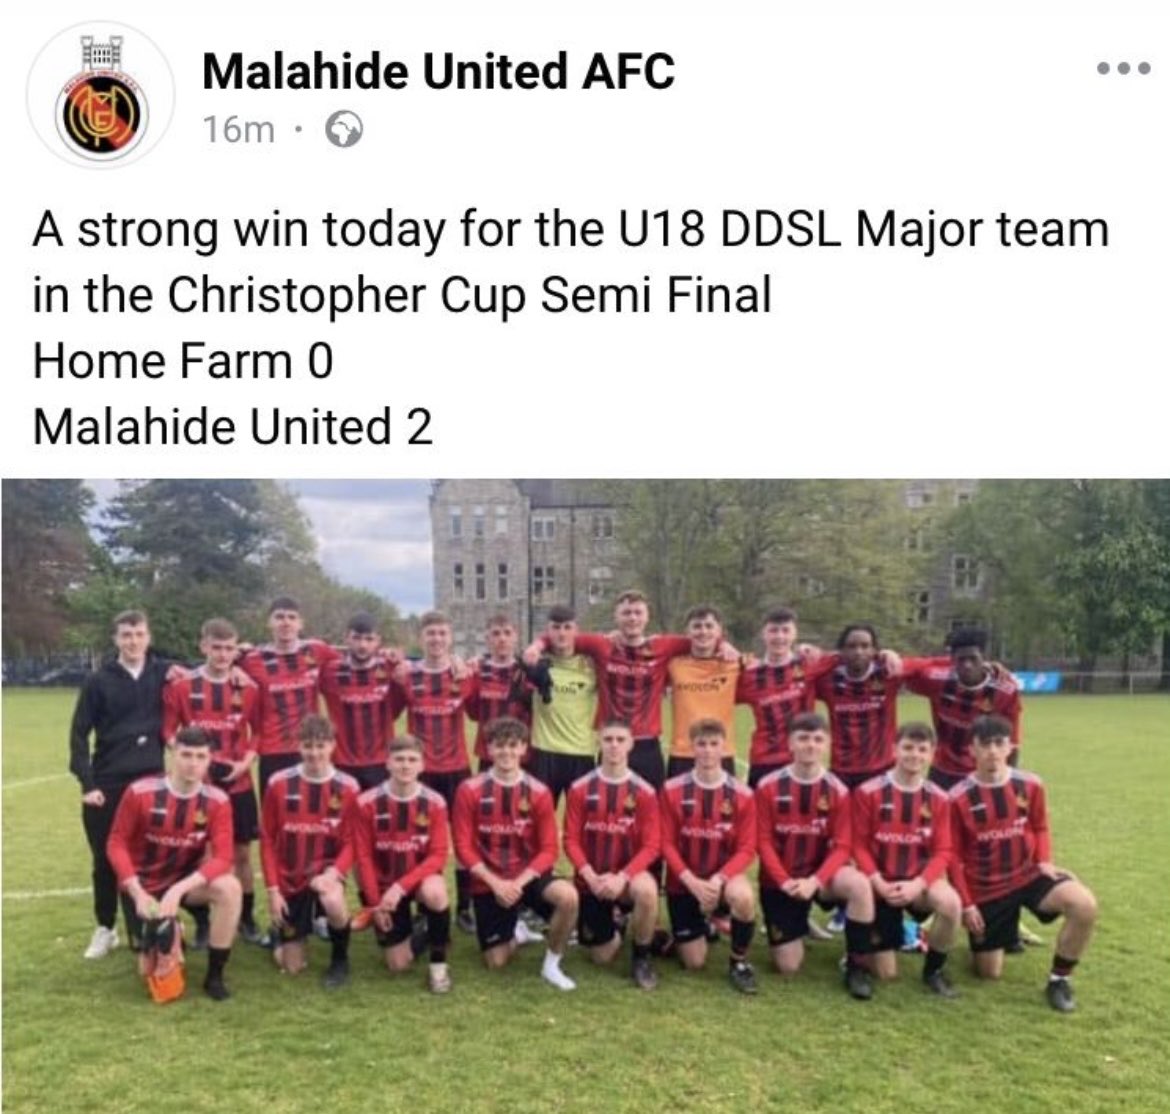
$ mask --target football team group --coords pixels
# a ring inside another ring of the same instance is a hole
[[[799,972],[808,934],[828,935],[810,914],[814,902],[843,920],[842,981],[854,999],[871,998],[875,981],[893,977],[907,924],[923,921],[921,979],[929,993],[958,997],[945,966],[962,927],[977,976],[998,979],[1007,953],[1020,950],[1022,908],[1044,923],[1061,920],[1045,993],[1053,1009],[1074,1010],[1071,976],[1092,935],[1097,906],[1090,889],[1054,861],[1042,781],[1019,767],[1021,697],[1011,673],[986,657],[982,631],[959,629],[940,658],[908,658],[881,647],[872,625],[847,625],[832,652],[798,642],[796,614],[779,608],[762,619],[762,656],[744,655],[725,638],[717,608],[694,607],[682,635],[650,635],[647,599],[633,590],[618,597],[611,634],[582,633],[571,608],[553,607],[543,634],[519,654],[516,627],[504,614],[489,620],[483,657],[453,657],[451,622],[437,611],[422,616],[420,661],[385,646],[370,615],[354,615],[341,648],[304,636],[297,601],[279,597],[269,606],[269,644],[243,646],[231,622],[212,618],[202,626],[198,667],[169,662],[152,653],[147,617],[132,610],[113,619],[116,655],[84,682],[71,730],[71,770],[80,782],[83,821],[93,860],[95,930],[85,957],[98,960],[116,947],[119,897],[131,946],[156,1000],[183,992],[181,907],[195,918],[189,950],[208,950],[205,992],[226,999],[225,968],[235,938],[270,947],[281,971],[300,973],[313,935],[329,938],[328,989],[348,982],[350,933],[370,928],[390,972],[404,971],[425,955],[430,990],[448,992],[451,923],[476,936],[485,965],[503,968],[519,946],[544,940],[543,979],[565,992],[577,986],[562,964],[571,940],[597,964],[613,963],[629,937],[631,978],[646,991],[658,984],[654,960],[673,955],[687,971],[703,967],[713,942],[728,938],[730,985],[751,995],[759,985],[748,955],[761,911],[771,963],[782,976]],[[755,718],[745,778],[740,779],[734,731],[736,704],[747,704]],[[932,722],[897,722],[897,696],[903,689],[929,698]],[[257,924],[251,844],[259,840],[269,928]],[[445,876],[452,842],[456,859],[454,911]],[[476,721],[474,776],[466,741],[466,717]],[[661,738],[664,699],[672,709],[667,755]],[[562,851],[573,869],[571,880],[554,874]],[[345,890],[352,873],[361,902],[356,911]]]

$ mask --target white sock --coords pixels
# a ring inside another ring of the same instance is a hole
[[[576,989],[576,983],[563,972],[560,967],[562,956],[549,950],[545,955],[542,966],[542,977],[560,990],[569,991]]]

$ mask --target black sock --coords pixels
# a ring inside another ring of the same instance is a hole
[[[208,980],[217,977],[222,977],[224,968],[230,956],[231,948],[218,948],[211,945],[208,952],[209,957],[207,975]]]
[[[852,966],[858,966],[861,958],[870,954],[872,950],[871,940],[874,922],[860,922],[847,917],[845,921],[845,936],[847,960]]]
[[[1073,959],[1069,959],[1058,954],[1054,954],[1051,972],[1051,976],[1055,978],[1067,978],[1071,976],[1073,969],[1077,966],[1078,960]]]
[[[191,912],[198,931],[202,933],[209,931],[210,921],[210,911],[207,905],[197,905],[192,907]]]
[[[635,941],[632,945],[632,958],[636,961],[650,958],[651,953],[651,943],[639,944]]]
[[[331,960],[334,963],[347,961],[351,929],[347,926],[339,929],[329,925],[329,932],[331,947]]]
[[[928,978],[942,969],[947,960],[947,953],[940,952],[932,948],[927,951],[924,963],[923,974],[924,978]]]
[[[460,913],[469,911],[471,906],[470,887],[470,872],[463,869],[456,869],[455,874],[457,898],[457,908]]]
[[[745,921],[733,917],[731,921],[731,944],[730,957],[733,962],[742,961],[745,957],[752,940],[755,928],[755,924],[753,920]]]
[[[434,911],[427,909],[425,914],[427,925],[427,936],[431,963],[445,963],[450,937],[451,914],[449,909]]]
[[[243,895],[241,918],[242,923],[249,925],[254,924],[254,903],[255,897],[254,892],[245,892]]]

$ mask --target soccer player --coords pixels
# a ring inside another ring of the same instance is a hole
[[[578,630],[575,610],[559,605],[549,609],[545,635],[549,651],[532,670],[535,680],[543,677],[550,700],[534,702],[530,772],[553,792],[554,805],[577,779],[590,773],[597,765],[597,737],[595,727],[598,703],[598,687],[595,667],[590,657],[574,650]]]
[[[373,616],[360,611],[349,620],[345,637],[345,653],[324,662],[320,668],[319,684],[336,737],[335,766],[353,777],[363,789],[375,787],[385,780],[388,741],[394,738],[394,724],[403,707],[401,691],[393,682],[393,673],[400,659],[396,652],[388,654],[382,650],[382,641]]]
[[[609,720],[600,729],[601,766],[575,781],[568,792],[564,832],[565,853],[574,866],[579,894],[578,937],[595,963],[608,964],[622,947],[614,915],[619,907],[631,910],[632,955],[631,976],[639,989],[654,990],[658,980],[649,956],[658,913],[658,885],[649,868],[659,859],[661,844],[657,798],[652,787],[629,769],[628,762],[634,739],[627,723]]]
[[[746,956],[754,933],[755,899],[746,873],[756,854],[756,807],[750,790],[726,772],[721,763],[726,733],[718,720],[699,720],[690,728],[695,760],[693,770],[667,782],[662,791],[660,805],[663,853],[667,867],[667,902],[677,953],[685,969],[694,970],[704,967],[708,952],[707,918],[722,915],[731,917],[730,982],[735,989],[748,995],[757,993],[756,975]]]
[[[253,648],[244,655],[240,665],[260,688],[260,730],[258,742],[260,791],[262,800],[266,794],[268,782],[277,771],[294,765],[299,761],[298,732],[303,718],[319,712],[319,671],[324,664],[339,655],[335,648],[319,640],[302,638],[303,621],[296,601],[287,595],[273,600],[269,608],[268,625],[272,638],[271,643]]]
[[[527,724],[531,723],[532,693],[525,668],[517,655],[517,631],[511,619],[502,612],[489,618],[486,635],[489,656],[476,662],[476,696],[467,706],[468,714],[478,722],[474,747],[480,773],[491,765],[486,746],[485,725],[502,716],[509,716]]]
[[[408,734],[390,741],[386,781],[362,793],[353,804],[348,823],[364,905],[372,909],[376,938],[390,972],[404,971],[413,963],[411,901],[424,909],[429,952],[428,985],[432,993],[447,993],[452,987],[447,961],[451,921],[449,901],[443,873],[449,853],[448,816],[443,798],[420,783],[424,752],[420,741]]]
[[[1005,671],[986,660],[986,632],[975,628],[963,628],[953,633],[948,640],[949,659],[929,659],[917,670],[907,675],[906,686],[910,692],[929,697],[933,724],[939,739],[929,777],[945,791],[974,771],[974,753],[971,747],[973,723],[982,716],[992,714],[1006,718],[1011,726],[1012,753],[1011,764],[1016,765],[1018,747],[1021,741],[1020,726],[1021,704],[1018,683]]]
[[[700,719],[714,719],[723,724],[725,732],[723,766],[733,777],[736,772],[734,726],[737,684],[741,669],[740,660],[729,661],[718,652],[723,640],[722,616],[715,607],[705,604],[690,609],[685,618],[686,633],[692,642],[689,655],[671,658],[667,667],[672,709],[672,735],[666,777],[673,778],[693,768],[694,758],[690,740],[690,727]]]
[[[251,845],[258,837],[258,812],[251,772],[256,756],[254,739],[258,724],[259,689],[248,677],[232,667],[238,654],[238,632],[229,621],[217,618],[207,620],[201,628],[200,649],[206,661],[189,675],[170,681],[163,690],[163,736],[171,745],[180,729],[197,726],[207,734],[212,744],[211,783],[227,793],[231,804],[234,846],[233,869],[241,884],[243,897],[239,931],[242,938],[254,944],[262,937],[254,918],[254,878],[251,860]],[[197,917],[196,945],[207,946],[201,938],[208,930]]]
[[[261,819],[261,859],[267,887],[270,917],[279,934],[273,957],[285,973],[296,974],[306,967],[305,940],[313,930],[313,920],[318,908],[327,919],[331,948],[331,959],[322,984],[328,989],[338,989],[348,981],[349,918],[344,891],[344,879],[353,862],[353,848],[345,837],[343,821],[360,788],[354,778],[333,768],[334,735],[329,720],[319,715],[307,715],[300,723],[300,763],[274,773],[263,799]]]
[[[241,893],[239,880],[232,875],[233,844],[231,807],[226,793],[206,782],[212,755],[211,739],[199,728],[187,727],[176,733],[171,775],[146,777],[133,782],[122,795],[110,833],[107,853],[118,883],[143,921],[177,917],[179,907],[210,906],[212,910],[208,967],[203,985],[210,998],[221,1001],[231,996],[223,978],[240,915]]]
[[[70,770],[80,783],[83,825],[92,856],[93,904],[96,926],[84,957],[91,960],[104,957],[119,944],[115,926],[119,896],[118,882],[105,850],[120,800],[132,782],[145,775],[163,773],[162,716],[162,693],[169,665],[150,652],[151,636],[146,614],[132,609],[116,615],[111,629],[117,656],[88,677],[80,689],[70,731]],[[120,902],[132,948],[140,937],[133,901],[123,893]],[[92,755],[90,748],[91,732],[95,739]]]
[[[975,972],[981,978],[997,979],[1002,975],[1004,948],[1012,940],[1021,907],[1026,907],[1044,924],[1063,916],[1046,991],[1051,1007],[1065,1013],[1076,1008],[1070,979],[1090,940],[1097,916],[1097,902],[1091,891],[1071,874],[1054,865],[1044,786],[1036,775],[1010,767],[1015,725],[1003,716],[982,716],[972,724],[974,772],[950,789],[950,802],[955,849],[952,874],[963,905],[962,918],[969,935]]]
[[[867,876],[875,894],[876,943],[871,961],[871,971],[883,980],[896,976],[896,951],[901,946],[903,915],[908,913],[920,922],[933,914],[922,975],[926,988],[945,999],[958,996],[943,969],[962,915],[960,899],[946,879],[951,855],[950,808],[946,794],[926,778],[935,749],[935,735],[929,724],[907,723],[898,728],[895,746],[896,764],[892,770],[868,781],[852,792],[853,852],[858,868]]]
[[[526,934],[517,914],[525,906],[550,923],[541,973],[544,979],[560,990],[571,991],[577,985],[561,968],[563,953],[578,913],[577,888],[567,880],[554,878],[551,872],[558,855],[556,816],[550,791],[521,768],[529,731],[522,722],[502,716],[489,725],[487,740],[492,766],[487,771],[461,783],[456,794],[453,824],[457,859],[470,873],[475,907],[475,926],[484,964],[494,970],[506,965]]]
[[[753,790],[763,777],[789,764],[792,760],[788,724],[795,715],[813,711],[815,700],[815,683],[819,677],[833,667],[837,659],[827,656],[814,659],[797,651],[797,614],[789,608],[778,608],[765,615],[762,632],[765,655],[762,661],[746,665],[738,679],[736,701],[751,707],[755,723],[750,749],[748,784]]]
[[[782,975],[796,975],[804,960],[804,938],[809,932],[809,913],[814,899],[825,909],[845,903],[846,988],[852,997],[863,1000],[872,998],[872,981],[867,967],[874,922],[874,898],[869,882],[850,862],[852,837],[849,792],[842,782],[824,767],[828,743],[827,722],[817,713],[803,713],[792,718],[788,736],[793,755],[793,763],[764,777],[756,788],[761,897],[773,963]]]
[[[424,656],[422,662],[404,662],[397,669],[395,679],[401,690],[408,716],[408,731],[421,741],[424,749],[423,784],[441,795],[453,815],[456,790],[471,774],[465,734],[465,714],[468,706],[476,700],[479,688],[476,678],[458,670],[451,654],[452,628],[449,619],[439,611],[424,613],[420,620],[420,635]],[[461,930],[469,933],[476,931],[471,912],[470,880],[466,870],[461,866],[456,869],[456,923]]]

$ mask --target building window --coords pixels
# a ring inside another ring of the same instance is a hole
[[[450,533],[452,538],[462,538],[462,516],[460,508],[452,508],[450,514]]]
[[[606,567],[590,568],[587,591],[589,604],[594,605],[600,603],[612,594],[612,581],[613,577],[612,570]]]
[[[614,524],[613,515],[602,513],[600,514],[594,514],[592,518],[592,531],[594,539],[612,539],[614,536]]]
[[[508,532],[508,509],[504,506],[497,506],[495,509],[495,532],[497,536],[506,535]]]
[[[909,618],[909,622],[914,625],[925,626],[929,625],[931,621],[931,592],[927,590],[922,590],[911,593],[911,604]]]
[[[543,598],[547,595],[551,597],[555,592],[555,574],[553,565],[546,566],[534,566],[532,573],[532,592],[533,598],[538,600]]]
[[[453,594],[455,599],[462,599],[464,596],[464,565],[460,562],[453,564]]]
[[[957,595],[970,595],[978,592],[981,587],[981,570],[979,562],[970,556],[956,554],[952,558],[952,588]]]
[[[919,509],[931,506],[935,503],[935,493],[933,485],[916,484],[907,488],[905,499],[906,506],[915,509]]]
[[[531,536],[532,540],[550,541],[554,539],[556,522],[555,518],[550,516],[534,516],[531,521]]]
[[[498,580],[497,578],[498,599],[502,601],[508,599],[508,563],[500,562],[497,567]]]
[[[483,506],[477,506],[473,508],[473,537],[481,539],[485,537],[485,512]]]
[[[481,601],[486,599],[486,566],[482,563],[475,564],[475,599]]]
[[[956,507],[962,506],[971,502],[975,493],[975,481],[958,481],[954,493],[954,502]]]
[[[932,548],[931,533],[928,525],[924,524],[912,528],[906,540],[906,547],[908,551],[922,553],[929,552]]]

